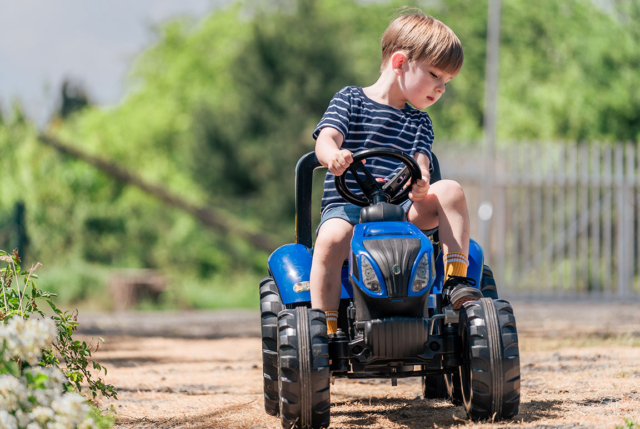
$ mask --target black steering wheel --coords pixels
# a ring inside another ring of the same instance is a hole
[[[335,177],[335,186],[340,196],[350,203],[363,207],[375,204],[379,202],[385,202],[393,204],[398,204],[406,200],[416,180],[420,179],[422,175],[419,165],[414,158],[398,150],[383,148],[377,148],[363,150],[353,154],[353,162],[348,168],[363,192],[363,196],[356,195],[345,184],[347,170],[341,175]],[[404,168],[386,183],[382,184],[375,179],[361,161],[375,157],[389,157],[404,163]],[[404,187],[404,186],[411,179],[411,185]],[[362,172],[364,177],[359,176],[358,171]]]

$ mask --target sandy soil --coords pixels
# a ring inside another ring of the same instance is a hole
[[[449,427],[496,428],[512,427],[541,428],[615,427],[625,425],[625,417],[640,425],[640,304],[534,303],[515,302],[514,306],[520,339],[522,378],[522,397],[519,415],[512,421],[477,424],[467,421],[463,409],[441,400],[425,400],[420,397],[420,381],[416,379],[399,380],[396,388],[387,380],[337,380],[332,388],[332,428],[445,428]],[[267,415],[263,410],[259,318],[255,312],[217,312],[157,314],[139,313],[92,315],[80,320],[84,336],[104,334],[106,342],[94,356],[109,369],[106,381],[118,387],[119,400],[102,400],[101,407],[113,406],[119,415],[116,428],[280,428],[279,419]],[[227,323],[234,338],[220,338]],[[184,332],[200,332],[202,336],[188,335]],[[179,325],[180,329],[167,329]]]

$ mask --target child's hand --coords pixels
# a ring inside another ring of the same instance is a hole
[[[430,179],[428,175],[425,176],[423,171],[423,175],[421,179],[417,180],[413,186],[412,190],[409,194],[409,199],[413,201],[419,201],[423,200],[426,196],[430,187],[429,183],[429,179]]]
[[[335,175],[338,176],[342,175],[353,161],[352,153],[348,150],[344,149],[336,152],[335,153],[330,161],[329,160],[328,167],[329,171]]]

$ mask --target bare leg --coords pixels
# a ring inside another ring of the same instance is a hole
[[[440,240],[445,255],[459,253],[468,256],[470,231],[468,210],[465,197],[461,187],[456,181],[444,180],[433,184],[424,200],[412,204],[408,214],[408,219],[421,229],[431,229],[438,225]],[[466,268],[459,260],[444,265],[446,274],[443,292],[444,304],[451,304],[454,310],[460,309],[464,302],[476,300],[482,298],[481,292],[476,288],[471,287],[465,276]],[[457,269],[458,274],[453,274]]]
[[[431,185],[427,195],[423,200],[413,203],[408,213],[408,220],[423,230],[439,227],[439,235],[444,253],[458,252],[468,256],[469,249],[470,223],[465,195],[461,187],[457,182],[450,180],[441,180]]]
[[[315,245],[310,278],[310,287],[312,307],[324,310],[338,310],[339,306],[341,287],[341,273],[343,262],[348,256],[353,226],[342,219],[334,218],[328,220],[322,224]]]

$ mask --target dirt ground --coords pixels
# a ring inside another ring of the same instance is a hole
[[[337,380],[331,390],[331,428],[441,428],[458,427],[481,428],[529,428],[640,427],[640,388],[640,303],[528,303],[515,301],[514,305],[520,342],[522,381],[520,413],[511,421],[479,424],[468,421],[462,408],[441,400],[425,400],[420,397],[420,381],[416,379],[399,380],[396,388],[387,380]],[[119,400],[102,400],[101,407],[113,406],[118,414],[117,428],[280,428],[280,419],[266,415],[263,408],[262,379],[258,313],[250,311],[224,311],[191,313],[125,313],[81,315],[81,333],[86,339],[100,334],[107,341],[93,357],[108,367],[107,382],[117,386]]]

